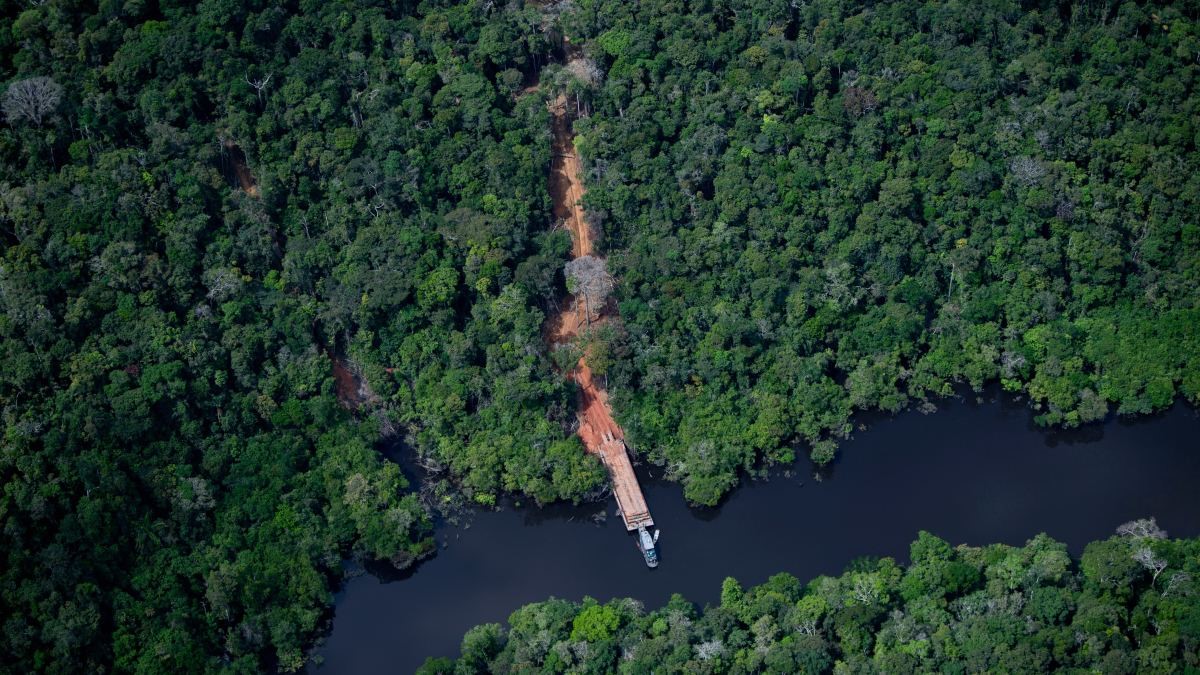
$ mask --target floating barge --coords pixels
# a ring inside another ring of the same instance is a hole
[[[647,565],[652,568],[658,565],[656,544],[659,534],[656,530],[652,536],[649,529],[654,527],[654,522],[629,457],[627,449],[623,440],[615,437],[610,431],[604,431],[599,454],[608,471],[619,510],[627,531],[637,532],[637,544]]]

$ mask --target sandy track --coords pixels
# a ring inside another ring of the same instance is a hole
[[[653,524],[624,443],[624,433],[613,417],[606,390],[593,376],[585,355],[568,375],[580,388],[577,412],[580,425],[578,432],[588,452],[598,455],[609,471],[614,493],[628,529],[635,529],[639,523],[649,526]],[[572,235],[572,258],[595,254],[582,205],[585,192],[580,176],[581,168],[573,143],[565,96],[560,96],[552,105],[553,156],[549,184],[555,218],[564,222]],[[586,319],[578,302],[573,302],[558,315],[548,318],[546,336],[552,346],[569,342],[578,334]],[[592,324],[603,321],[607,318],[603,315]],[[613,308],[608,316],[616,316]]]
[[[555,218],[564,221],[571,233],[573,243],[572,258],[594,254],[589,228],[584,217],[582,202],[585,192],[581,179],[581,166],[573,144],[573,138],[568,117],[565,96],[561,96],[552,104],[553,156],[549,186],[553,202],[553,214]]]

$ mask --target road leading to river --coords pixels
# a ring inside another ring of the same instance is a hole
[[[600,457],[610,474],[612,488],[627,529],[636,529],[637,525],[653,526],[653,521],[626,449],[623,431],[613,417],[605,387],[593,376],[585,353],[568,376],[580,387],[578,403],[579,435],[587,451]],[[551,104],[553,143],[553,156],[549,180],[549,190],[552,200],[554,218],[568,228],[572,237],[572,258],[595,255],[590,229],[583,210],[582,200],[585,193],[581,178],[581,167],[574,145],[566,97],[560,96]],[[546,333],[552,347],[572,342],[588,322],[587,309],[576,298],[555,317],[551,317]],[[615,305],[601,310],[599,318],[592,318],[591,325],[616,318]]]

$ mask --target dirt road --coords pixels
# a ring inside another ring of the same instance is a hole
[[[556,219],[563,220],[571,232],[573,244],[572,257],[579,257],[594,254],[589,229],[584,219],[582,204],[585,191],[581,181],[581,166],[573,144],[573,135],[567,113],[567,102],[565,96],[560,96],[552,105],[553,159],[549,187],[553,202],[553,213]]]
[[[580,425],[578,433],[588,451],[599,456],[609,471],[614,493],[628,529],[635,529],[640,524],[651,527],[653,523],[626,449],[623,431],[613,418],[606,390],[593,376],[585,354],[568,376],[580,386],[577,413]],[[573,236],[572,257],[594,255],[593,244],[582,206],[585,191],[581,181],[581,166],[575,150],[565,97],[559,97],[552,105],[553,156],[549,184],[555,218],[564,222]],[[558,316],[549,318],[546,334],[552,346],[569,342],[578,334],[585,320],[584,311],[578,302],[573,301]],[[615,312],[600,317],[595,323],[615,317]]]

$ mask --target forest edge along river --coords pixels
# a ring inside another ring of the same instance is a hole
[[[1195,3],[639,3],[538,0],[527,3],[198,3],[188,12],[163,4],[28,2],[4,44],[0,294],[1,524],[6,536],[0,651],[13,672],[297,672],[324,649],[331,671],[406,671],[428,654],[454,653],[466,623],[502,619],[531,598],[616,595],[710,602],[726,573],[750,585],[778,571],[854,570],[804,597],[796,579],[759,588],[786,596],[766,618],[730,580],[727,606],[688,626],[684,601],[638,619],[638,602],[549,603],[492,658],[503,631],[475,630],[463,671],[580,664],[591,671],[720,668],[900,670],[1040,671],[1036,664],[1107,672],[1200,667],[1200,537],[1108,539],[1070,571],[1065,544],[1016,552],[918,545],[915,568],[853,560],[859,555],[903,554],[921,527],[955,542],[1020,541],[1043,529],[1078,546],[1129,519],[1155,517],[1177,537],[1195,525],[1195,407],[1200,407],[1200,41]],[[552,103],[565,94],[590,221],[598,271],[607,263],[620,317],[590,294],[583,301],[610,319],[549,355],[542,327],[563,301],[571,238],[551,214]],[[608,474],[575,433],[596,428],[600,412],[621,424],[595,434],[629,462],[647,508],[613,508]],[[623,520],[648,512],[664,533],[661,566],[648,571]],[[998,383],[1024,399],[946,402],[962,384]],[[580,426],[571,372],[584,354],[595,385]],[[1105,419],[1110,411],[1163,414],[1133,428]],[[1025,429],[1031,417],[1046,428],[1099,422],[1075,436]],[[934,417],[855,415],[937,405]],[[925,610],[945,598],[949,623]]]
[[[661,567],[651,572],[626,547],[612,545],[624,528],[614,517],[596,523],[597,503],[576,507],[512,507],[475,513],[467,527],[438,526],[439,553],[400,580],[364,574],[348,582],[338,597],[330,635],[315,651],[324,663],[313,672],[373,674],[413,672],[428,656],[455,655],[463,632],[478,623],[502,622],[520,605],[553,596],[566,599],[632,597],[652,607],[663,603],[675,592],[700,605],[716,602],[725,576],[753,585],[783,571],[805,580],[820,574],[835,574],[861,556],[891,556],[904,561],[919,530],[928,530],[953,544],[1022,543],[1043,531],[1078,553],[1087,541],[1109,536],[1121,522],[1153,515],[1172,537],[1200,535],[1200,453],[1196,453],[1200,422],[1195,409],[1180,403],[1164,414],[1133,420],[1115,418],[1066,433],[1036,429],[1026,403],[992,393],[979,403],[973,395],[940,403],[941,410],[928,416],[912,410],[891,418],[879,417],[844,445],[838,461],[817,481],[806,459],[764,481],[747,482],[715,509],[688,509],[678,485],[660,480],[657,467],[642,467],[643,484],[660,520],[671,523],[671,538]]]
[[[922,529],[956,544],[1022,543],[1042,531],[1067,544],[1076,555],[1085,542],[1107,536],[1123,521],[1152,515],[1175,537],[1200,534],[1200,502],[1193,493],[1200,476],[1200,455],[1193,450],[1200,426],[1196,411],[1181,403],[1162,415],[1130,421],[1116,418],[1069,432],[1035,429],[1028,405],[995,392],[941,402],[942,410],[930,416],[912,410],[893,417],[867,413],[859,416],[873,426],[845,444],[835,465],[817,470],[805,459],[763,481],[747,482],[716,508],[689,509],[679,485],[662,480],[659,467],[632,468],[605,390],[582,355],[568,375],[579,387],[579,435],[588,451],[603,457],[618,502],[540,508],[507,504],[499,510],[474,510],[465,526],[437,524],[438,556],[403,574],[356,574],[339,594],[329,636],[316,650],[319,673],[410,673],[428,657],[456,655],[463,632],[480,623],[504,621],[519,606],[553,596],[567,599],[631,597],[653,607],[677,593],[698,604],[715,602],[725,576],[753,585],[783,571],[805,580],[820,574],[836,574],[857,557],[882,555],[907,560],[908,545]],[[592,239],[582,208],[583,189],[565,96],[550,102],[554,150],[548,183],[556,219],[572,233],[572,260],[595,255]],[[656,505],[661,521],[671,522],[672,544],[662,567],[652,573],[620,542],[631,521],[653,526],[645,496]],[[582,331],[602,321],[620,320],[612,304],[594,308],[579,296],[547,321],[545,337],[551,348],[573,342]],[[387,452],[404,465],[404,449],[394,446]]]

